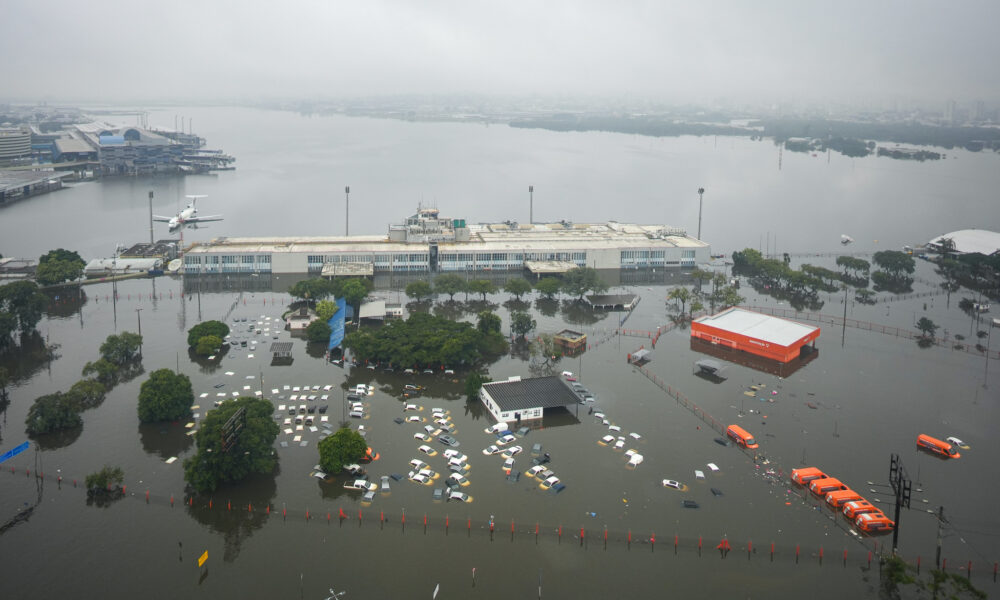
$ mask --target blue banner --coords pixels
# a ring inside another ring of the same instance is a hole
[[[345,318],[347,311],[346,301],[342,298],[336,299],[338,308],[337,312],[329,319],[328,324],[331,329],[331,334],[329,340],[328,351],[340,346],[343,341],[345,333]]]
[[[0,464],[28,449],[29,447],[29,442],[25,442],[20,445],[8,451],[2,455],[0,455]]]

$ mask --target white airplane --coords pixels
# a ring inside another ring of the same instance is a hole
[[[207,197],[206,195],[187,195],[186,197],[191,200],[186,207],[173,217],[169,217],[154,215],[153,220],[159,222],[167,222],[169,231],[173,232],[185,225],[214,221],[219,221],[223,220],[222,215],[198,216],[198,212],[196,206],[197,199]]]
[[[845,234],[842,234],[841,237],[840,243],[845,246],[851,244],[855,240],[849,236]]]

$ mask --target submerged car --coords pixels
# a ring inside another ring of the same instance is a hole
[[[501,453],[504,458],[511,458],[516,455],[522,452],[523,448],[520,446],[513,446],[506,449]]]
[[[681,483],[677,481],[668,479],[663,479],[662,482],[663,487],[671,488],[680,490],[683,487]]]
[[[378,489],[378,486],[375,484],[366,480],[358,479],[353,481],[345,483],[343,487],[347,489],[370,491],[374,491]]]
[[[472,498],[468,494],[455,490],[453,490],[449,493],[448,500],[455,500],[463,502],[471,502]]]
[[[408,475],[409,480],[423,485],[429,485],[433,482],[430,478],[423,474],[410,471]]]
[[[501,450],[498,446],[494,445],[490,445],[482,451],[484,455],[493,455],[497,454],[501,452]]]
[[[443,434],[438,437],[438,441],[444,445],[454,447],[459,445],[458,440],[452,436],[448,434]]]

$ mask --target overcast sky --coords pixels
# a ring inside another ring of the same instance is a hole
[[[0,15],[0,98],[8,100],[166,101],[208,99],[291,99],[415,93],[533,94],[647,97],[672,101],[834,100],[856,102],[892,99],[927,101],[1000,100],[1000,67],[996,65],[995,30],[1000,20],[1000,1],[850,0],[587,1],[519,0],[303,1],[121,0],[5,0]]]

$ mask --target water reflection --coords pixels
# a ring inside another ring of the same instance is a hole
[[[195,352],[194,348],[189,347],[187,351],[188,355],[190,361],[198,366],[201,373],[208,374],[213,374],[221,368],[223,360],[229,352],[229,346],[224,346],[210,359],[209,357],[200,355]]]
[[[83,306],[87,303],[88,299],[87,295],[81,287],[75,288],[62,288],[57,291],[48,291],[44,292],[49,299],[46,309],[46,315],[51,319],[61,319],[70,317],[81,313]],[[82,325],[82,314],[81,316],[81,327]]]
[[[57,360],[60,356],[57,352],[59,348],[59,344],[48,344],[37,329],[17,337],[19,344],[10,344],[7,348],[0,352],[0,366],[6,369],[10,384],[16,385],[31,378],[38,372],[51,366],[52,361]]]
[[[588,304],[584,301],[574,299],[563,302],[561,312],[563,319],[568,323],[578,325],[592,325],[606,319],[609,313],[604,311],[596,311]]]
[[[542,297],[535,300],[535,307],[539,312],[541,314],[547,317],[553,317],[559,309],[559,301],[555,299]]]
[[[189,430],[180,423],[148,423],[150,424],[139,424],[138,431],[143,450],[148,454],[154,454],[165,460],[171,457],[180,456],[186,452],[193,444],[193,436],[186,435]]]
[[[36,442],[40,450],[47,451],[64,448],[74,443],[80,436],[83,430],[83,425],[78,427],[48,434],[41,435],[30,438]]]
[[[530,302],[513,298],[501,303],[509,312],[527,312],[531,306]]]
[[[820,351],[807,346],[803,348],[803,353],[798,357],[786,363],[761,357],[744,351],[731,349],[696,338],[691,337],[690,342],[691,350],[753,369],[781,377],[786,378],[817,358]]]
[[[278,468],[272,475],[250,477],[237,485],[221,487],[213,494],[210,507],[208,501],[203,498],[196,499],[193,506],[189,503],[185,504],[188,514],[198,523],[206,527],[211,531],[222,535],[224,543],[224,562],[233,562],[238,557],[242,547],[255,531],[264,526],[270,518],[266,507],[271,506],[276,495]],[[281,508],[272,506],[271,513]]]

